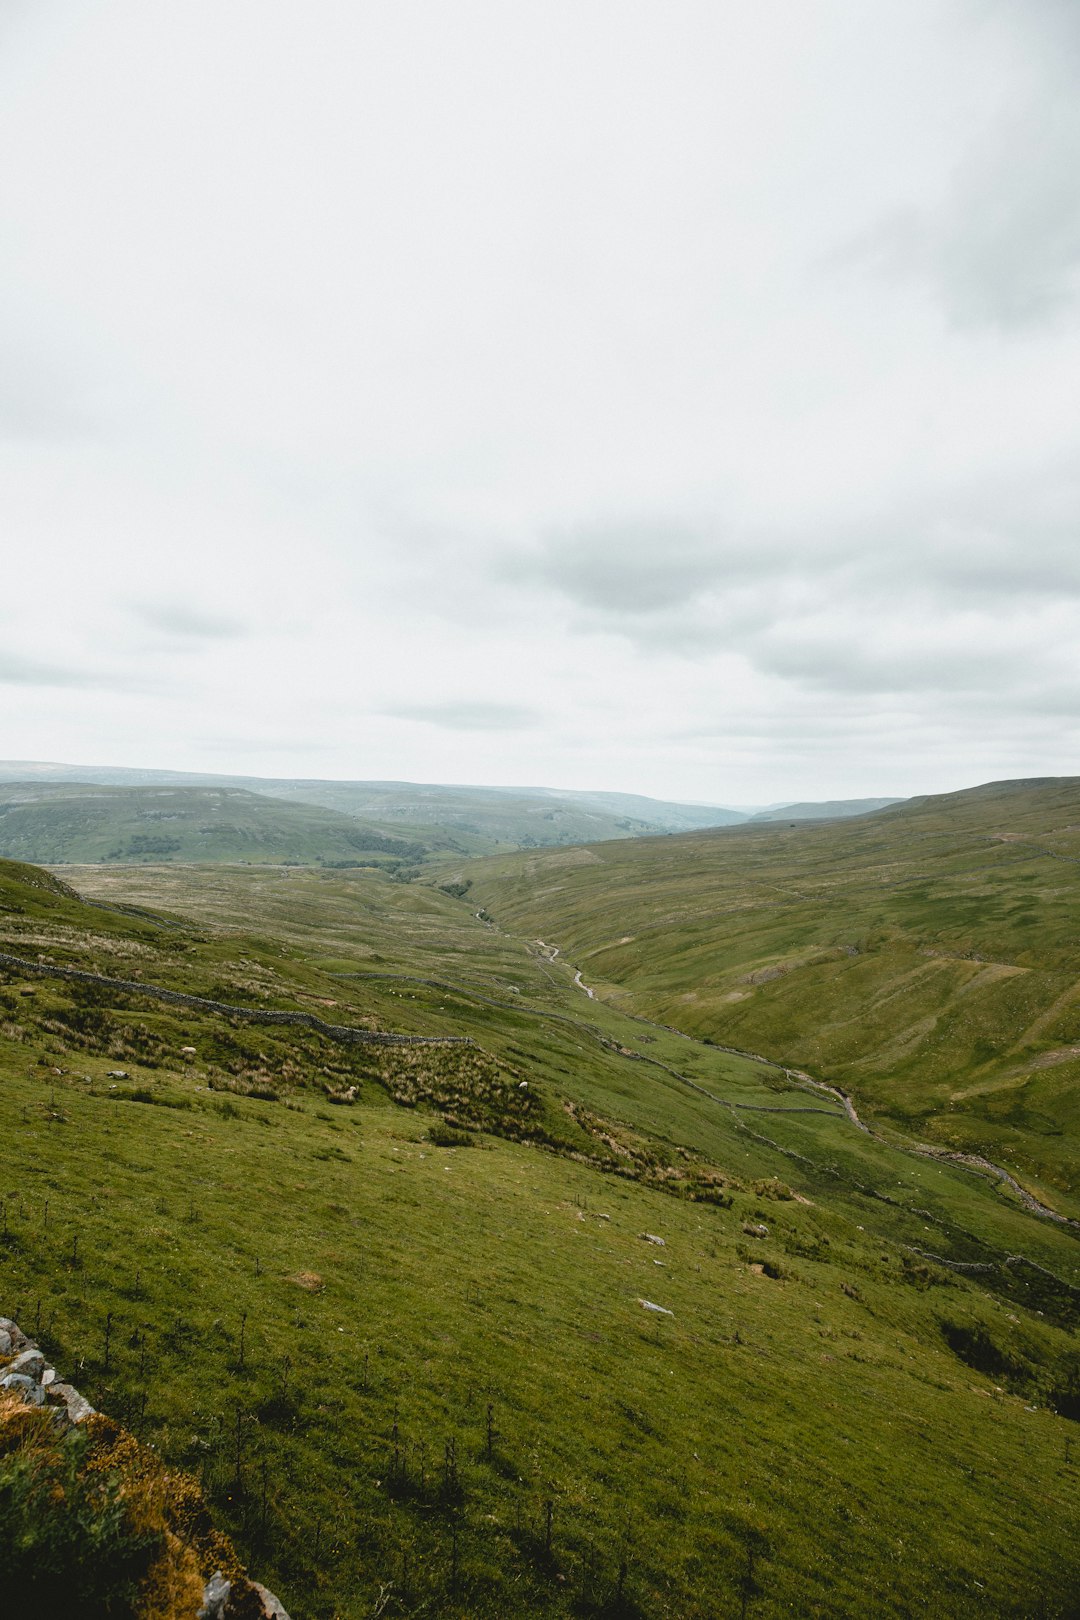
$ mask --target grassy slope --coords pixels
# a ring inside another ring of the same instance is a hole
[[[427,855],[433,839],[418,840],[411,829],[366,826],[334,811],[293,804],[237,789],[86,786],[81,784],[22,783],[0,786],[0,852],[9,858],[57,863],[115,860],[242,861],[260,862],[414,861]]]
[[[1080,1213],[1080,941],[1076,920],[1080,889],[1080,782],[1003,784],[911,803],[857,822],[815,826],[742,828],[600,849],[494,861],[472,869],[473,895],[503,923],[553,939],[606,999],[695,1033],[799,1064],[853,1092],[861,1108],[954,1147],[981,1149],[1041,1186],[1048,1200]]]
[[[586,1003],[552,964],[443,894],[365,874],[105,869],[76,875],[104,900],[184,912],[185,926],[81,904],[0,867],[0,949],[236,1000],[313,1009],[339,1021],[474,1036],[479,1050],[375,1054],[332,1046],[311,1032],[261,1028],[17,973],[0,975],[0,1183],[7,1193],[0,1253],[0,1298],[41,1328],[89,1395],[202,1477],[225,1523],[295,1616],[367,1616],[390,1585],[389,1615],[634,1614],[653,1616],[776,1615],[1067,1615],[1076,1589],[1075,1466],[1063,1463],[1068,1422],[1045,1406],[1074,1342],[1075,1298],[1028,1267],[964,1276],[921,1261],[912,1248],[987,1265],[1018,1251],[1080,1284],[1076,1242],[965,1173],[912,1159],[860,1137],[836,1111],[771,1113],[811,1102],[758,1067]],[[474,1148],[439,1148],[429,1138],[432,1112],[391,1103],[396,1094],[490,1126]],[[715,1165],[725,1175],[728,1208],[673,1195],[662,1179]],[[948,1349],[941,1323],[989,1336],[999,1358],[988,1378]],[[723,1107],[614,1047],[664,1060],[748,1112]],[[527,1078],[530,1122],[562,1151],[516,1141],[519,1077]],[[328,1107],[321,1086],[354,1078],[361,1106]],[[456,1444],[457,1486],[446,1489],[447,1441]],[[413,979],[342,979],[348,973],[405,973]],[[643,1311],[640,1297],[663,1303],[672,1318]],[[775,1198],[777,1174],[800,1196]],[[421,984],[440,976],[471,993]]]
[[[509,789],[456,785],[214,776],[118,768],[90,768],[0,761],[0,783],[94,785],[128,789],[189,788],[250,792],[295,804],[320,806],[378,825],[410,840],[420,836],[440,846],[449,843],[464,853],[488,853],[499,847],[541,847],[636,836],[743,819],[738,813],[676,804],[635,795],[567,792],[545,789]]]

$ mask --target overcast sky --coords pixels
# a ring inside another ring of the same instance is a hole
[[[726,803],[935,791],[999,777],[1080,773],[1080,5],[1072,0],[167,0],[0,0],[0,757],[253,773],[593,787]]]

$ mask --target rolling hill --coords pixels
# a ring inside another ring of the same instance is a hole
[[[0,784],[0,855],[13,859],[60,864],[91,862],[247,862],[279,864],[376,864],[398,866],[424,859],[439,839],[413,837],[407,829],[373,827],[331,810],[281,801],[235,788],[165,787],[113,787],[33,782]],[[458,847],[443,837],[442,846]]]
[[[757,812],[749,818],[752,822],[838,819],[872,813],[905,801],[895,798],[866,798],[853,800],[811,801],[784,805]]]
[[[398,884],[381,872],[104,864],[49,876],[0,861],[0,1294],[99,1409],[127,1423],[169,1467],[194,1473],[220,1522],[298,1620],[420,1614],[475,1620],[541,1613],[563,1620],[678,1620],[878,1617],[1069,1616],[1080,1578],[1071,1438],[1080,1409],[1080,1247],[1071,1229],[1033,1215],[994,1178],[859,1131],[835,1098],[782,1069],[664,1029],[585,996],[547,938],[490,921],[429,883]],[[515,857],[546,883],[603,865],[595,850]],[[598,847],[606,858],[711,844],[690,838]],[[729,835],[755,848],[784,835],[757,828]]]
[[[1048,1200],[1080,1214],[1080,778],[996,783],[964,792],[924,798],[854,820],[812,824],[759,824],[663,840],[503,858],[471,866],[471,896],[501,924],[551,940],[604,1001],[714,1041],[744,1047],[807,1070],[853,1094],[860,1112],[960,1150],[981,1151],[1042,1187]]]
[[[122,767],[88,767],[38,762],[0,761],[0,784],[50,783],[81,784],[133,789],[199,787],[218,791],[256,793],[301,804],[319,806],[366,821],[403,828],[402,837],[426,839],[437,847],[448,844],[461,853],[487,853],[499,847],[538,847],[658,834],[710,825],[726,825],[746,819],[741,813],[717,808],[685,805],[625,794],[390,782],[220,776]]]

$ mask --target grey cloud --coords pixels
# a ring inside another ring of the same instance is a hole
[[[1080,193],[1075,182],[1080,166],[1080,110],[1075,87],[1075,58],[1080,49],[1080,14],[1072,0],[1060,4],[1049,3],[996,6],[1014,41],[1017,56],[1026,56],[1035,85],[1026,98],[1003,111],[993,126],[979,137],[952,177],[941,203],[931,208],[906,207],[878,220],[868,231],[839,248],[832,261],[835,266],[861,265],[873,272],[922,281],[933,288],[950,322],[958,328],[991,327],[1019,331],[1048,323],[1074,305],[1080,292]]]
[[[0,684],[50,688],[71,688],[87,690],[146,691],[154,684],[141,677],[130,677],[114,672],[73,669],[69,667],[44,663],[15,655],[0,655]]]
[[[744,645],[742,649],[757,669],[821,690],[884,694],[947,691],[953,699],[966,690],[988,691],[1008,685],[1026,656],[1023,650],[992,645],[971,648],[952,646],[945,631],[940,642],[914,641],[909,646],[893,642],[863,643],[853,640],[849,628],[829,634],[806,635],[788,627]]]
[[[534,709],[510,704],[462,701],[450,701],[442,703],[400,704],[384,708],[382,712],[390,717],[419,721],[453,730],[488,731],[532,729],[540,723],[541,716]]]
[[[133,610],[145,623],[157,630],[178,638],[197,640],[221,640],[238,638],[247,632],[242,621],[179,603],[164,602],[155,604],[139,604]]]
[[[613,615],[655,616],[688,603],[720,584],[751,576],[778,563],[776,555],[766,555],[760,546],[725,534],[700,531],[678,517],[584,525],[577,530],[562,530],[545,536],[532,555],[504,567],[503,574],[521,583],[533,582],[553,589],[585,609]]]
[[[16,685],[60,687],[85,685],[83,677],[76,671],[10,655],[0,655],[0,683]]]

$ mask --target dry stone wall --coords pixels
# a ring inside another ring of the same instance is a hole
[[[54,977],[148,997],[196,1010],[213,1012],[249,1022],[307,1027],[344,1044],[400,1045],[414,1046],[475,1045],[469,1036],[423,1036],[363,1029],[355,1026],[330,1024],[310,1013],[239,1006],[139,982],[109,977],[82,970],[37,962],[0,952],[0,968],[25,973]]]
[[[63,1434],[94,1415],[95,1408],[71,1385],[62,1380],[35,1342],[26,1335],[12,1318],[0,1317],[0,1392],[20,1397],[27,1404],[49,1410],[56,1428]],[[192,1616],[192,1620],[289,1620],[289,1616],[277,1598],[259,1583],[246,1578],[228,1580],[217,1570],[205,1585],[201,1606]]]

